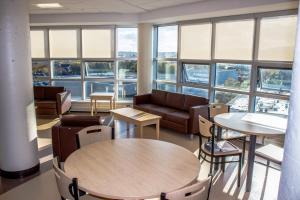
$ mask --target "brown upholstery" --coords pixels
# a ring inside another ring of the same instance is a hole
[[[208,100],[204,98],[176,93],[167,92],[165,91],[153,90],[152,93],[136,96],[134,97],[133,106],[135,108],[147,112],[158,115],[162,117],[161,122],[161,126],[175,130],[179,132],[191,134],[199,133],[199,125],[198,116],[201,115],[208,118]]]
[[[64,87],[39,86],[34,86],[34,95],[36,111],[37,115],[61,115],[65,113],[70,110],[71,106],[71,95],[70,91],[65,91]]]
[[[59,157],[61,161],[66,161],[65,160],[70,154],[76,150],[77,150],[77,146],[76,135],[79,131],[86,127],[90,126],[99,125],[101,124],[100,117],[98,116],[82,116],[68,115],[64,115],[66,116],[62,116],[61,121],[52,127],[52,140],[53,152],[54,156],[58,156]]]

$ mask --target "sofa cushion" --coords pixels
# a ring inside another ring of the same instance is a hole
[[[44,99],[44,87],[34,86],[34,99]]]
[[[185,95],[185,99],[183,109],[187,111],[188,111],[190,107],[202,105],[207,105],[209,102],[209,100],[205,98],[194,96],[189,95]]]
[[[42,100],[36,100],[35,102],[35,106],[37,106],[39,108],[56,109],[57,104],[56,101]]]
[[[61,119],[61,125],[64,126],[81,127],[85,127],[89,126],[100,125],[101,123],[100,117],[98,116],[92,116],[86,115],[88,116],[70,115],[64,115]]]
[[[168,106],[172,108],[178,109],[182,110],[184,105],[185,97],[185,95],[177,93],[167,93],[166,104]]]
[[[182,111],[176,111],[178,112],[167,113],[169,114],[165,116],[166,119],[173,122],[181,124],[186,124],[190,117],[189,113]]]
[[[161,105],[165,105],[166,97],[167,92],[159,90],[152,90],[151,98],[151,102],[154,104]]]
[[[59,93],[64,92],[64,87],[45,87],[45,99],[52,100],[56,100],[56,95]]]
[[[170,113],[175,112],[178,110],[171,108],[165,107],[153,104],[139,104],[137,108],[137,109],[141,108],[141,110],[145,110],[143,111],[158,115],[164,117],[166,117],[164,116]]]

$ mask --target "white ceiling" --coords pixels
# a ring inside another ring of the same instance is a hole
[[[207,0],[30,0],[30,14],[51,14],[74,13],[115,13],[126,14],[143,13],[149,11],[155,10],[156,9],[170,7],[185,4],[204,1],[209,1]],[[57,9],[42,9],[35,6],[34,4],[38,4],[39,3],[59,3],[64,7]]]

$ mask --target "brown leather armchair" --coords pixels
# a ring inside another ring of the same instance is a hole
[[[57,115],[59,116],[69,111],[71,107],[71,92],[63,87],[41,86],[34,86],[34,97],[35,101],[36,113],[38,115]]]

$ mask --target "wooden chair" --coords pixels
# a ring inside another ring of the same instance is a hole
[[[266,165],[266,177],[268,173],[268,169],[270,166],[270,162],[277,163],[275,164],[281,165],[283,159],[283,155],[284,151],[283,148],[271,144],[267,144],[269,145],[266,145],[257,149],[256,148],[255,155],[264,159],[267,161],[267,164],[266,164],[259,162],[258,163],[265,165]],[[275,169],[277,168],[271,167]]]
[[[228,140],[238,140],[242,142],[243,144],[243,150],[242,165],[244,162],[246,146],[246,135],[238,132],[229,130],[225,130],[225,131],[221,133],[221,138],[217,138],[219,139]],[[230,106],[222,103],[214,103],[209,105],[209,117],[213,122],[213,119],[216,115],[224,113],[229,113],[230,111]],[[219,132],[219,129],[218,130]]]
[[[99,199],[91,196],[83,192],[78,189],[78,182],[77,178],[70,178],[66,175],[64,171],[60,169],[59,164],[57,157],[53,159],[53,165],[56,181],[59,193],[60,193],[61,197],[62,200],[67,200],[65,199],[72,200],[101,200]]]
[[[77,135],[76,140],[77,138],[77,144],[78,148],[100,141],[110,140],[115,138],[113,128],[109,126],[97,125],[95,126],[93,126],[87,127],[78,132]]]
[[[199,160],[201,158],[206,161],[211,163],[210,164],[210,175],[212,175],[212,169],[214,164],[221,164],[228,163],[237,162],[239,163],[238,170],[238,187],[240,186],[240,182],[242,163],[242,151],[237,147],[228,141],[224,140],[220,141],[215,141],[215,137],[214,124],[210,121],[199,115],[199,129],[200,133],[199,138],[199,152],[198,156]],[[224,158],[228,157],[232,157],[230,156],[238,156],[238,161],[233,160],[229,161],[228,161]],[[208,138],[208,142],[204,143],[203,144],[202,138]],[[206,159],[206,155],[210,157],[210,160]],[[225,169],[226,168],[222,168],[223,173]],[[204,154],[204,156],[202,156],[202,151]],[[219,161],[220,159],[221,157],[221,161]]]
[[[211,177],[207,177],[205,180],[198,182],[194,184],[178,190],[168,193],[162,193],[160,199],[163,200],[204,200],[208,199],[209,195],[209,192],[211,184]]]

